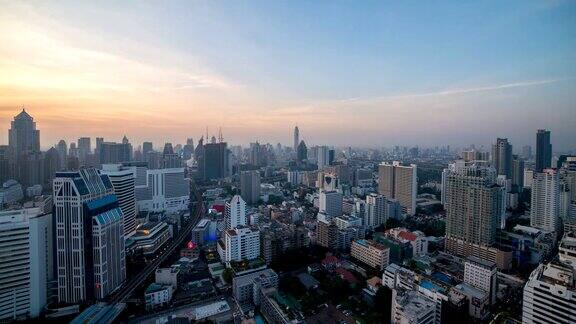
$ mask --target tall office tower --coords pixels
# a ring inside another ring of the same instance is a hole
[[[203,167],[204,171],[203,174],[205,180],[210,180],[223,178],[229,175],[227,174],[228,166],[228,156],[229,152],[227,148],[227,143],[222,142],[220,143],[209,143],[204,145],[203,154]]]
[[[559,260],[554,260],[546,264],[540,264],[531,274],[524,288],[523,294],[522,313],[522,323],[548,323],[552,324],[561,323],[576,323],[576,271],[574,267],[567,263]]]
[[[383,195],[390,199],[396,199],[399,201],[402,208],[402,212],[408,215],[414,215],[416,211],[417,179],[417,166],[413,164],[406,166],[401,165],[399,161],[395,161],[391,164],[387,163],[383,163],[379,165],[379,186],[378,190],[379,194]]]
[[[177,213],[188,209],[190,198],[190,185],[189,180],[185,176],[185,172],[184,168],[157,169],[148,169],[140,163],[123,164],[126,165],[135,165],[136,171],[135,192],[137,208],[139,211],[154,212]]]
[[[113,187],[108,176],[99,174],[97,170],[90,168],[72,172],[58,172],[53,182],[56,238],[58,290],[58,301],[66,303],[77,303],[98,299],[102,299],[121,285],[126,277],[123,218]]]
[[[92,153],[91,146],[91,138],[87,137],[80,137],[77,142],[78,152],[78,156],[82,164],[85,164],[87,160],[88,156],[88,155]]]
[[[458,161],[450,165],[445,178],[445,191],[446,229],[446,250],[452,254],[468,256],[469,245],[490,246],[495,242],[496,232],[500,225],[502,206],[502,193],[504,189],[496,184],[496,172],[494,168],[486,166],[481,163],[467,163],[463,161]]]
[[[516,192],[522,192],[522,190],[524,186],[524,160],[520,157],[517,155],[513,155],[512,164],[512,178],[511,178],[515,193]]]
[[[551,167],[552,151],[552,147],[550,139],[550,131],[541,129],[537,130],[536,147],[536,165],[535,172],[542,172],[543,170]]]
[[[0,256],[0,317],[0,321],[19,320],[38,317],[48,302],[49,293],[49,282],[54,281],[53,262],[52,214],[43,207],[34,207],[0,212]]]
[[[21,184],[26,187],[32,186],[38,184],[43,184],[45,179],[44,170],[44,155],[40,152],[28,152],[22,154],[18,160],[16,167],[18,172],[16,178],[20,180]]]
[[[251,171],[242,171],[240,174],[241,197],[249,204],[253,204],[257,203],[260,198],[260,172],[256,170]]]
[[[181,163],[181,159],[179,155],[175,152],[173,147],[171,143],[165,143],[165,144],[162,155],[162,168],[179,168],[182,166]]]
[[[526,145],[522,147],[522,157],[526,160],[530,160],[532,157],[532,147],[530,145]]]
[[[131,161],[132,157],[132,147],[130,143],[103,142],[100,149],[100,155],[99,159],[101,164],[111,164],[118,163],[127,162]]]
[[[10,151],[12,155],[11,160],[14,167],[16,179],[25,186],[29,186],[39,184],[38,177],[30,174],[35,173],[39,167],[35,162],[39,160],[40,148],[40,131],[36,129],[36,124],[31,116],[23,109],[21,113],[14,117],[9,130],[9,141]]]
[[[558,172],[553,169],[546,169],[541,172],[535,173],[532,186],[531,195],[530,226],[538,228],[547,231],[552,231],[557,233],[560,228],[559,210],[560,206],[560,181]]]
[[[335,219],[334,218],[342,215],[342,208],[343,198],[342,194],[336,191],[326,191],[322,190],[319,195],[319,212],[325,214],[329,220]]]
[[[182,158],[186,161],[191,159],[194,152],[193,138],[187,138],[186,143],[187,144],[183,146],[182,154]]]
[[[485,291],[490,297],[491,304],[496,303],[497,283],[497,268],[495,263],[471,256],[465,260],[464,275],[464,282],[474,287]]]
[[[329,165],[329,161],[330,157],[329,155],[330,149],[326,146],[318,146],[317,151],[317,164],[318,170],[322,170],[325,167]]]
[[[104,143],[104,138],[102,137],[96,137],[96,145],[94,153],[98,158],[100,153],[102,143]]]
[[[257,259],[260,255],[260,232],[256,229],[249,228],[249,227],[242,226],[233,229],[229,229],[224,232],[224,250],[218,243],[219,254],[223,262],[249,260]]]
[[[43,184],[47,184],[51,185],[51,182],[54,177],[56,172],[60,170],[60,158],[59,153],[56,148],[53,147],[44,153],[43,166],[44,170],[43,171],[44,179]]]
[[[249,164],[253,165],[254,166],[263,166],[262,163],[263,159],[262,152],[263,149],[261,145],[257,142],[253,143],[250,143],[249,153],[248,160]]]
[[[60,165],[59,166],[59,170],[63,170],[65,169],[67,165],[68,149],[66,142],[64,140],[60,140],[57,145],[56,148],[58,152]]]
[[[72,142],[71,141],[69,148],[68,154],[69,156],[78,157],[78,150],[76,146],[76,143]]]
[[[294,151],[298,151],[298,146],[300,142],[299,137],[299,130],[298,126],[295,126],[294,130],[293,139],[293,147]]]
[[[143,142],[142,147],[142,152],[143,156],[146,156],[148,153],[153,151],[153,143],[151,142]]]
[[[307,156],[308,150],[306,145],[304,141],[302,140],[299,144],[297,148],[297,160],[300,162],[307,160]]]
[[[36,124],[31,116],[23,109],[22,112],[17,115],[11,123],[11,127],[9,130],[9,144],[16,159],[23,153],[32,152],[40,152],[40,131],[36,129]]]
[[[366,196],[365,212],[365,216],[363,224],[366,229],[372,229],[386,223],[386,215],[385,211],[386,205],[386,197],[382,195],[372,193]]]
[[[135,168],[125,167],[120,164],[106,164],[102,166],[102,173],[108,176],[113,187],[114,192],[117,197],[119,205],[124,217],[124,235],[125,239],[133,235],[136,231],[136,219],[137,213],[135,193]]]
[[[245,226],[247,222],[246,221],[246,204],[240,195],[235,195],[230,201],[226,203],[225,208],[225,213],[226,229],[233,229],[240,226]]]
[[[497,172],[498,175],[505,175],[508,179],[512,179],[512,146],[506,138],[498,138],[495,144],[493,144],[492,151],[492,163]]]

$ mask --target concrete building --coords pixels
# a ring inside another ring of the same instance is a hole
[[[446,221],[446,250],[450,253],[462,256],[467,256],[473,246],[492,246],[495,242],[497,230],[500,226],[502,207],[503,188],[496,184],[496,173],[494,169],[477,162],[470,162],[458,161],[450,166],[444,177]]]
[[[149,256],[153,255],[173,237],[173,233],[169,225],[164,222],[148,222],[138,227],[135,233],[126,240],[126,250],[134,254],[141,254],[145,256]]]
[[[260,176],[260,172],[256,170],[251,171],[242,171],[240,174],[240,181],[241,195],[245,202],[249,204],[255,204],[259,201],[260,197],[260,183],[261,181]]]
[[[392,308],[392,322],[400,324],[431,324],[435,323],[435,317],[436,307],[435,302],[416,291],[399,289],[393,291]]]
[[[0,321],[21,320],[39,317],[51,294],[49,285],[54,279],[53,263],[54,251],[52,214],[46,211],[52,208],[32,207],[0,212],[0,275]]]
[[[167,305],[171,301],[173,292],[173,287],[170,285],[164,285],[156,283],[151,283],[147,288],[144,294],[144,297],[147,310],[150,310]]]
[[[322,190],[319,195],[319,212],[325,214],[330,220],[334,218],[342,215],[342,208],[343,198],[342,194],[336,191],[324,191]]]
[[[113,193],[113,187],[108,176],[99,174],[97,170],[90,168],[74,172],[57,172],[53,187],[53,196],[55,215],[58,291],[58,298],[60,302],[75,303],[97,299],[101,299],[119,287],[124,281],[126,276],[123,215],[116,197]]]
[[[250,260],[257,259],[260,255],[260,234],[259,230],[246,227],[237,227],[237,228],[226,230],[223,238],[218,245],[218,251],[223,262]]]
[[[0,188],[0,211],[4,206],[9,205],[19,201],[23,199],[24,195],[22,187],[16,180],[10,179],[3,183],[2,188]]]
[[[512,146],[506,138],[498,138],[496,142],[492,147],[492,164],[496,170],[497,175],[504,175],[508,179],[512,179]]]
[[[531,274],[524,288],[523,296],[522,323],[576,323],[576,301],[575,268],[559,260],[555,260],[546,264],[540,264]]]
[[[351,256],[374,268],[378,270],[382,270],[388,266],[389,262],[389,248],[383,245],[377,243],[371,240],[360,239],[352,242],[351,249]]]
[[[547,231],[559,232],[560,228],[559,207],[560,209],[560,181],[558,172],[553,169],[546,169],[541,172],[535,173],[532,186],[531,195],[530,226]]]
[[[104,142],[100,144],[99,154],[99,158],[100,164],[112,164],[117,163],[128,162],[132,160],[132,145],[129,143]]]
[[[496,299],[497,269],[496,264],[470,255],[465,262],[464,275],[464,282],[474,287],[485,291],[490,297],[490,303],[495,305]]]
[[[535,171],[538,172],[542,172],[543,170],[551,167],[552,151],[552,147],[550,139],[550,131],[542,129],[537,130],[536,143],[536,156],[535,160],[536,164]]]
[[[138,211],[176,213],[187,210],[189,206],[190,190],[190,185],[189,181],[185,176],[185,168],[173,168],[148,170],[144,167],[132,167],[137,169],[133,172],[136,172],[135,193]]]
[[[136,217],[137,213],[135,193],[135,175],[134,168],[124,167],[120,164],[106,164],[102,166],[102,173],[108,176],[113,187],[119,203],[120,208],[124,216],[124,236],[127,238],[136,232]]]
[[[226,229],[232,229],[243,226],[247,225],[246,214],[246,204],[240,195],[236,195],[228,202],[226,202],[225,209],[225,215],[224,215],[226,223]]]
[[[232,289],[235,300],[241,305],[259,305],[259,297],[257,293],[259,288],[270,288],[272,287],[277,288],[279,279],[277,274],[271,269],[264,269],[234,277],[232,283]]]
[[[391,164],[387,163],[383,163],[379,165],[379,180],[378,193],[390,199],[397,199],[401,205],[403,214],[414,215],[416,211],[417,179],[417,167],[414,163],[408,166],[401,165],[399,161],[395,161]]]

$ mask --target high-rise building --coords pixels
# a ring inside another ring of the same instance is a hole
[[[61,172],[57,173],[53,183],[56,239],[58,291],[58,301],[66,303],[77,303],[98,299],[102,299],[121,285],[126,278],[123,215],[118,203],[113,187],[108,176],[99,174],[97,170],[89,168],[73,172]]]
[[[302,139],[299,144],[297,148],[297,160],[301,162],[308,159],[307,158],[308,151],[307,147],[304,141]]]
[[[464,251],[466,246],[472,244],[483,246],[490,246],[495,243],[496,232],[500,225],[502,206],[503,188],[496,184],[496,173],[495,169],[476,162],[458,161],[448,167],[444,179],[444,187],[446,218],[446,248],[448,252],[458,255],[468,255]]]
[[[230,201],[226,203],[225,208],[225,213],[226,229],[233,229],[237,227],[246,225],[246,204],[240,195],[235,195]]]
[[[250,143],[249,153],[248,160],[249,164],[259,167],[264,165],[263,162],[263,151],[262,153],[263,147],[257,142],[253,143]]]
[[[204,145],[203,154],[203,171],[204,179],[207,180],[219,179],[228,176],[227,169],[228,171],[228,165],[229,151],[225,142],[218,143],[208,143]]]
[[[532,147],[529,145],[527,145],[522,147],[522,157],[526,160],[530,160],[532,157]]]
[[[316,232],[316,243],[321,246],[331,249],[336,249],[338,245],[338,238],[337,240],[338,232],[338,228],[334,221],[332,221],[325,219],[319,219],[317,223]]]
[[[256,170],[249,171],[242,171],[240,174],[240,179],[241,195],[244,200],[249,204],[254,204],[258,202],[260,198],[260,172]]]
[[[507,179],[512,179],[512,146],[506,138],[498,138],[496,142],[492,148],[492,163],[497,172],[497,175],[505,175]]]
[[[295,126],[294,130],[293,139],[293,147],[294,151],[298,151],[298,146],[300,142],[299,137],[299,130],[298,126]]]
[[[104,144],[104,138],[102,137],[96,137],[96,145],[95,150],[94,152],[96,157],[99,158],[100,154],[101,146],[103,142]]]
[[[414,215],[416,211],[417,179],[417,167],[414,163],[408,166],[401,165],[399,161],[395,161],[391,164],[387,163],[383,163],[379,165],[379,182],[378,193],[390,199],[396,199],[399,201],[402,208],[402,212],[408,215]]]
[[[385,196],[373,193],[366,196],[364,225],[365,229],[372,229],[386,223],[386,202],[387,198]]]
[[[536,165],[535,172],[542,172],[543,170],[551,167],[552,151],[552,147],[550,137],[550,131],[542,129],[537,130],[536,145]]]
[[[0,212],[0,256],[0,297],[0,321],[19,320],[38,317],[47,303],[50,292],[49,283],[54,280],[53,263],[53,236],[51,207],[39,206]]]
[[[342,215],[342,206],[343,198],[342,194],[337,191],[326,191],[322,190],[319,195],[319,212],[325,214],[328,219],[331,220],[337,217]]]
[[[177,213],[188,209],[190,197],[190,185],[189,181],[185,176],[185,172],[184,168],[157,169],[148,169],[145,165],[134,163],[123,165],[130,166],[136,170],[135,190],[136,202],[139,211]]]
[[[531,195],[530,222],[530,226],[538,228],[547,231],[557,232],[560,228],[559,207],[560,209],[560,181],[558,172],[554,169],[544,169],[543,172],[538,172],[534,174]]]
[[[153,143],[151,142],[143,142],[142,147],[142,152],[143,156],[146,156],[148,153],[153,151]]]
[[[464,282],[476,288],[483,290],[490,296],[491,304],[496,303],[497,283],[497,268],[495,263],[471,256],[465,260],[464,277]]]
[[[524,160],[520,157],[516,155],[513,155],[512,164],[512,184],[514,187],[515,192],[521,192],[524,186]]]
[[[80,137],[77,142],[78,154],[81,164],[85,164],[88,158],[88,155],[92,153],[91,146],[91,138],[89,137]]]
[[[132,147],[130,143],[121,143],[107,142],[103,142],[100,147],[100,153],[99,160],[101,164],[111,164],[118,163],[127,162],[131,161],[132,157]]]
[[[40,131],[36,129],[36,124],[31,116],[23,109],[14,119],[11,123],[11,127],[9,130],[9,144],[15,157],[17,158],[22,154],[28,152],[40,152]]]
[[[68,152],[68,148],[66,143],[64,140],[60,140],[57,145],[56,148],[58,152],[60,165],[58,170],[65,170],[67,166]]]
[[[317,149],[317,164],[318,170],[322,170],[322,169],[330,164],[330,158],[329,154],[330,150],[327,146],[318,146]]]
[[[102,166],[102,173],[108,176],[113,187],[114,192],[117,197],[119,205],[124,217],[124,237],[128,238],[136,232],[136,218],[137,212],[135,194],[135,168],[125,167],[120,164],[106,164]]]
[[[224,246],[218,245],[220,257],[224,262],[248,260],[252,260],[258,258],[260,255],[260,235],[259,230],[243,226],[232,229],[229,229],[224,232]]]
[[[531,274],[524,288],[523,294],[522,313],[522,323],[576,323],[576,271],[573,266],[559,260],[554,260],[546,264],[540,264]]]

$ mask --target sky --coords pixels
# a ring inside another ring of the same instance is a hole
[[[182,143],[190,136],[196,142],[207,130],[212,137],[221,126],[224,139],[236,145],[255,141],[292,144],[292,128],[298,124],[302,138],[309,144],[366,146],[415,145],[425,146],[482,144],[489,145],[498,137],[508,137],[515,148],[534,143],[537,128],[551,129],[554,149],[576,149],[576,1],[165,1],[0,1],[0,142],[6,143],[10,121],[23,106],[34,117],[41,132],[41,143],[46,149],[63,138],[69,142],[83,136],[101,136],[110,141],[120,141],[124,134],[136,145],[150,139],[159,147],[165,142]]]

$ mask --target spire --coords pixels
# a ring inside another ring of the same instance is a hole
[[[220,126],[219,131],[219,135],[218,139],[221,144],[223,141],[223,139],[222,130]]]

